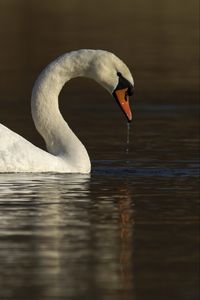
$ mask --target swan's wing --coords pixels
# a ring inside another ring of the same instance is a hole
[[[40,149],[16,133],[12,131],[0,123],[0,172],[36,172],[53,171],[56,167],[56,158],[52,155]]]

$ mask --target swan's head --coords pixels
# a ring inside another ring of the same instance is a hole
[[[97,50],[93,60],[92,67],[91,71],[94,79],[98,82],[113,95],[122,110],[129,122],[132,120],[132,114],[129,103],[129,96],[133,95],[134,87],[134,82],[131,74],[127,66],[118,57],[111,53],[106,51],[101,50]]]

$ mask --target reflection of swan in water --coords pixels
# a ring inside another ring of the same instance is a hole
[[[6,176],[0,173],[0,199],[11,200],[9,201],[15,200],[32,202],[32,201],[40,199],[42,201],[49,202],[50,204],[54,201],[58,201],[60,204],[60,200],[63,196],[63,192],[70,199],[72,191],[74,198],[78,197],[83,196],[87,194],[90,175],[91,174],[43,174],[39,173],[35,174],[34,173],[26,174],[14,174],[6,174]]]
[[[1,262],[0,275],[5,274],[5,276],[1,276],[3,290],[14,294],[13,299],[17,295],[25,294],[30,295],[30,285],[33,283],[35,294],[41,293],[40,289],[46,294],[42,298],[58,298],[58,292],[67,290],[66,294],[73,291],[74,286],[66,285],[66,282],[73,282],[73,275],[74,262],[69,261],[65,269],[65,262],[62,258],[69,255],[71,258],[76,255],[76,248],[73,250],[73,242],[83,239],[85,231],[83,219],[83,209],[78,208],[78,204],[88,202],[88,194],[90,178],[90,174],[5,174],[0,174],[0,202],[1,206],[0,215],[0,226],[1,236],[4,237],[3,246],[0,250]]]
[[[4,279],[3,286],[14,291],[14,295],[18,294],[19,288],[27,290],[27,277],[38,292],[39,287],[46,293],[43,298],[59,298],[58,295],[76,295],[96,286],[98,290],[102,288],[119,294],[119,288],[126,292],[132,288],[133,271],[132,267],[133,263],[133,202],[129,190],[129,185],[121,181],[115,189],[111,186],[107,176],[102,176],[98,183],[90,179],[90,174],[6,174],[0,174],[0,196],[1,208],[0,213],[1,233],[4,237],[4,252],[1,251],[1,274],[5,274],[9,280]],[[80,284],[77,291],[77,279]],[[13,264],[9,262],[12,258]],[[30,288],[26,293],[30,293]]]
[[[129,121],[132,119],[131,111],[129,105],[129,97],[133,92],[133,80],[130,72],[126,65],[117,57],[113,54],[102,50],[80,50],[65,54],[48,65],[40,75],[34,86],[32,94],[32,115],[37,129],[44,139],[49,153],[38,148],[17,134],[0,124],[0,172],[53,172],[76,173],[90,173],[90,160],[86,149],[69,127],[63,118],[59,110],[58,101],[58,96],[62,88],[67,81],[73,78],[83,76],[91,78],[95,80],[110,92],[115,98]]]

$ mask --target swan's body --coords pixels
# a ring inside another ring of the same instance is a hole
[[[0,172],[49,172],[78,173],[89,173],[91,168],[90,160],[87,151],[84,146],[71,130],[59,111],[58,96],[62,88],[66,82],[73,78],[83,76],[92,78],[98,82],[111,93],[117,92],[113,95],[117,98],[123,97],[122,101],[119,98],[119,104],[129,120],[131,120],[131,113],[127,99],[125,100],[127,93],[133,84],[133,80],[129,70],[123,62],[113,54],[102,50],[80,50],[65,54],[49,64],[39,76],[33,88],[31,103],[32,107],[32,115],[37,129],[44,139],[48,150],[48,152],[40,149],[29,142],[22,137],[0,124]]]

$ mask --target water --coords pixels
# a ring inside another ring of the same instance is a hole
[[[177,171],[166,172],[156,168],[148,171],[130,167],[119,171],[117,167],[102,167],[103,162],[99,162],[100,166],[95,168],[91,176],[81,175],[61,175],[55,174],[39,175],[1,175],[1,226],[0,230],[1,236],[0,256],[1,264],[1,299],[81,299],[85,298],[102,299],[121,299],[148,298],[149,293],[158,300],[161,294],[163,299],[197,299],[196,240],[197,229],[196,225],[197,213],[195,201],[190,199],[194,197],[195,182],[191,183],[191,179],[195,180],[195,173],[188,175],[188,169],[177,177]],[[120,162],[106,162],[106,165],[116,164]]]
[[[92,161],[93,169],[91,175],[49,174],[0,174],[0,260],[1,264],[0,275],[1,288],[0,293],[2,299],[133,299],[156,299],[198,299],[198,211],[197,207],[198,195],[198,165],[196,159],[185,159],[185,151],[195,150],[196,141],[192,136],[192,130],[186,141],[179,135],[173,147],[164,134],[158,139],[153,137],[163,133],[163,127],[168,126],[173,113],[177,115],[173,122],[180,123],[188,109],[164,110],[164,116],[161,108],[153,108],[148,119],[149,123],[156,122],[157,128],[152,136],[152,130],[146,130],[140,140],[145,156],[137,153],[138,142],[132,143],[133,139],[138,139],[136,132],[130,135],[130,148],[128,164],[125,151],[120,139],[115,146],[109,138],[102,147],[110,149],[106,159]],[[161,146],[172,147],[172,152],[166,154],[163,147],[163,158],[155,158],[161,150]],[[175,150],[184,143],[184,151],[177,156]],[[160,113],[162,123],[154,119],[154,114]],[[141,118],[146,118],[146,113],[141,112]],[[101,141],[101,132],[97,139]]]
[[[126,152],[128,156],[129,151],[130,137],[130,124],[131,123],[127,122],[127,130],[126,145]]]
[[[198,94],[198,55],[196,49],[198,28],[195,24],[198,12],[196,0],[140,1],[135,0],[111,1],[109,6],[107,1],[94,2],[66,1],[34,1],[13,1],[0,2],[0,37],[3,42],[0,51],[0,121],[44,149],[44,143],[36,132],[30,114],[30,94],[33,83],[40,70],[53,58],[66,51],[81,48],[103,48],[114,52],[124,59],[133,71],[136,93],[132,100],[133,122],[127,127],[126,120],[110,95],[91,80],[77,79],[69,83],[60,96],[60,107],[64,117],[86,146],[92,160],[92,171],[91,175],[49,174],[0,174],[0,300],[81,300],[85,299],[110,300],[169,300],[199,300],[199,218],[198,214],[199,182],[199,119],[197,102]]]

